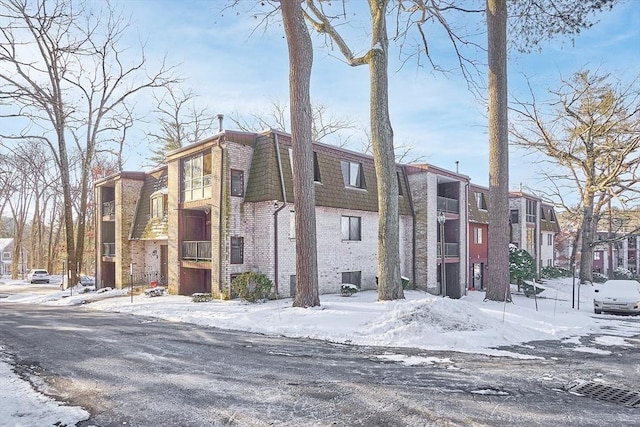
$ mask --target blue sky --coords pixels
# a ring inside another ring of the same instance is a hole
[[[119,4],[132,19],[133,35],[147,42],[146,52],[150,58],[157,59],[166,53],[169,63],[179,63],[185,86],[198,94],[197,104],[216,114],[250,114],[268,110],[274,101],[288,104],[288,57],[283,28],[276,19],[268,28],[255,30],[260,18],[241,9],[221,11],[224,1],[180,1],[122,0]],[[458,160],[460,173],[470,176],[474,183],[488,185],[488,147],[486,125],[486,108],[483,100],[470,92],[465,81],[453,67],[452,49],[441,34],[434,33],[429,45],[436,61],[453,69],[447,76],[436,72],[428,65],[418,66],[410,60],[401,67],[397,46],[390,42],[390,111],[396,145],[413,145],[411,157],[454,171]],[[529,96],[525,83],[528,78],[538,99],[547,98],[547,89],[557,87],[559,79],[585,68],[613,74],[628,82],[640,73],[640,1],[630,0],[598,16],[599,22],[592,28],[583,32],[572,41],[568,38],[543,44],[542,52],[526,54],[510,53],[508,68],[510,93],[521,98]],[[325,47],[315,35],[316,44],[312,82],[312,101],[324,105],[332,116],[350,118],[361,129],[367,128],[369,121],[369,94],[368,71],[367,67],[348,68],[339,53]],[[532,157],[513,151],[510,160],[510,189],[542,187]],[[341,27],[356,54],[364,52],[369,46],[368,27],[366,7],[356,11],[350,24]],[[457,24],[471,33],[482,31],[483,20],[471,19]],[[133,155],[124,168],[139,168]],[[364,0],[348,2],[348,6],[366,6]],[[484,62],[486,54],[478,51],[476,58]],[[255,1],[243,1],[242,6],[253,5]],[[484,44],[484,34],[476,39]],[[394,28],[390,21],[390,34]],[[354,138],[363,137],[359,132]]]

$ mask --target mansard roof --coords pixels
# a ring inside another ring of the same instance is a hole
[[[313,150],[316,154],[317,161],[320,172],[320,182],[315,184],[316,206],[378,212],[377,183],[373,160],[371,156],[320,143],[313,143]],[[291,135],[275,131],[268,131],[257,138],[256,144],[248,180],[245,201],[254,202],[273,200],[285,201],[280,175],[281,171],[284,184],[284,191],[287,203],[294,203],[292,163],[289,150],[292,146]],[[366,189],[345,187],[341,164],[341,160],[361,164]],[[399,198],[399,211],[401,215],[411,215],[410,197],[404,170],[399,164],[396,169],[400,176],[401,194]]]

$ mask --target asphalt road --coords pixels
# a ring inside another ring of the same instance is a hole
[[[12,358],[20,375],[35,383],[44,382],[54,397],[83,407],[93,415],[80,426],[436,426],[630,426],[638,424],[640,409],[569,393],[563,388],[574,380],[598,380],[640,390],[640,335],[626,340],[634,346],[606,347],[610,355],[574,352],[575,343],[539,342],[509,350],[544,359],[522,359],[408,349],[361,347],[226,331],[123,314],[98,312],[77,308],[59,308],[1,303],[0,308],[0,345]],[[395,360],[397,355],[421,358],[422,364],[408,365]],[[640,333],[640,318],[630,318],[631,325],[636,324]]]

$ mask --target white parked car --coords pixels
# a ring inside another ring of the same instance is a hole
[[[50,283],[50,277],[48,271],[44,269],[33,269],[29,271],[27,278],[29,283]]]
[[[640,314],[640,283],[634,280],[608,280],[594,290],[594,312],[598,314],[605,312],[633,314]]]

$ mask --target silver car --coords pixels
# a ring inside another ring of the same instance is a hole
[[[640,283],[634,280],[609,280],[604,283],[596,287],[594,299],[594,312],[598,314],[605,312],[628,314],[640,314]]]
[[[50,277],[48,271],[44,269],[33,269],[29,271],[27,278],[29,283],[50,283]]]

